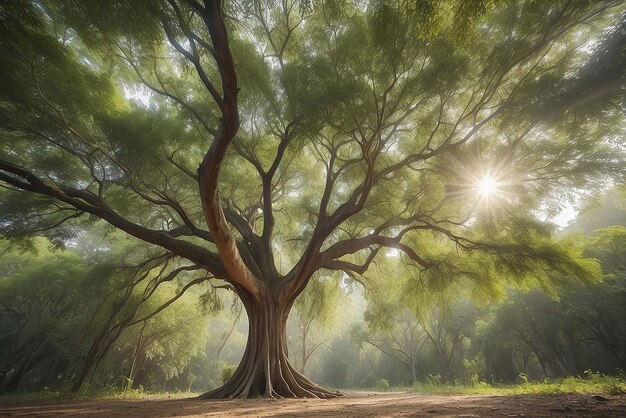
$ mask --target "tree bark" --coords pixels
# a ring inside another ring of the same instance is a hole
[[[240,296],[247,313],[249,322],[249,330],[247,343],[242,360],[231,379],[221,387],[200,396],[199,399],[222,399],[245,398],[258,396],[273,397],[289,397],[332,398],[342,395],[321,388],[300,373],[289,363],[288,356],[286,329],[287,318],[292,304],[284,297],[277,296],[276,291],[269,295],[265,292],[253,295],[248,293],[242,294],[240,290]]]

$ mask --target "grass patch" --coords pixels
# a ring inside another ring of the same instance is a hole
[[[182,399],[189,398],[200,395],[200,393],[190,392],[171,392],[149,393],[136,389],[123,391],[125,390],[115,387],[109,387],[88,391],[84,393],[76,394],[64,391],[56,391],[45,389],[37,392],[23,393],[7,395],[0,395],[0,404],[42,403],[57,402],[76,400],[80,401],[95,400],[139,400],[162,399],[166,398],[175,399]]]
[[[542,382],[529,382],[524,375],[520,376],[522,383],[513,385],[491,385],[484,382],[479,382],[474,385],[462,385],[458,386],[433,383],[418,383],[411,389],[418,393],[449,394],[504,394],[508,395],[521,394],[542,394],[571,393],[588,394],[588,393],[613,395],[626,393],[626,379],[624,375],[610,376],[586,371],[585,376],[572,376],[560,379],[547,379]]]

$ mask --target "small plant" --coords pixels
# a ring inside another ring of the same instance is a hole
[[[228,380],[232,377],[237,368],[237,365],[232,365],[232,364],[224,367],[221,372],[221,379],[223,384],[226,384]]]
[[[478,386],[482,383],[480,378],[480,374],[481,366],[480,361],[477,359],[467,360],[469,359],[463,359],[463,366],[465,370],[465,377],[466,375],[465,381],[461,382],[464,384],[469,384],[469,386]]]
[[[442,377],[438,372],[436,375],[428,374],[426,377],[427,384],[433,386],[437,386],[441,385],[441,381]]]
[[[383,378],[380,379],[376,381],[376,385],[377,389],[381,391],[385,391],[389,390],[390,385],[387,379]]]
[[[521,382],[521,384],[527,384],[529,383],[528,376],[525,372],[520,372],[518,376]]]
[[[128,391],[132,391],[133,384],[133,380],[124,376],[123,375],[122,380],[125,381],[124,393],[126,393]]]

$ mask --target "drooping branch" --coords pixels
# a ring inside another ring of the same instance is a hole
[[[0,180],[12,185],[22,190],[48,196],[63,202],[75,208],[80,211],[92,214],[102,219],[125,232],[135,237],[162,247],[205,268],[218,277],[229,278],[228,274],[217,254],[211,252],[192,243],[175,238],[166,231],[153,230],[129,221],[107,206],[101,197],[89,191],[53,185],[49,185],[27,169],[0,159]]]

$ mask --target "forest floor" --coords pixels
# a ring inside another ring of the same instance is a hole
[[[436,416],[473,417],[544,417],[548,416],[567,417],[591,416],[602,417],[626,417],[626,395],[555,394],[549,395],[455,395],[425,394],[410,392],[349,392],[345,397],[331,400],[296,399],[258,399],[227,401],[205,401],[152,396],[146,399],[126,400],[60,401],[49,402],[35,401],[20,404],[12,403],[6,398],[0,405],[0,417],[49,417],[53,416],[76,417],[118,417],[122,416],[139,417],[221,417],[229,416],[264,417],[386,417]]]

